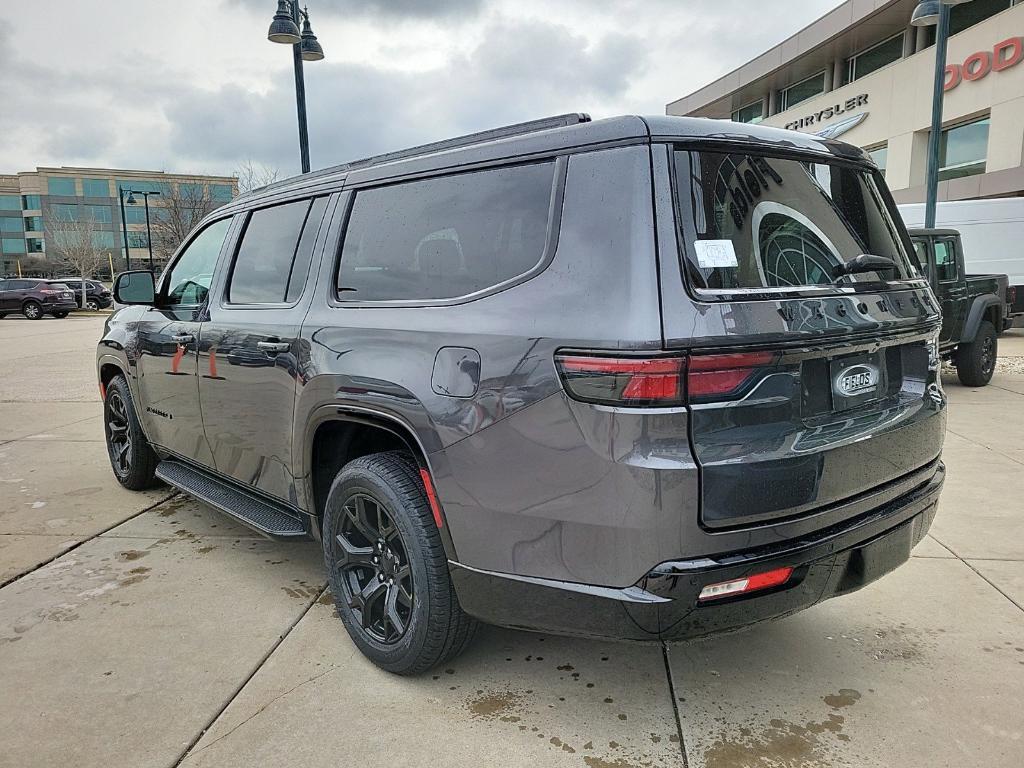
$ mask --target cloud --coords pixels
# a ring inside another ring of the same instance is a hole
[[[443,65],[423,72],[392,71],[363,64],[332,64],[324,62],[305,68],[313,167],[322,167],[420,143],[556,113],[585,110],[591,104],[617,99],[628,89],[631,76],[646,64],[641,40],[616,32],[593,44],[565,28],[541,22],[500,19],[487,27],[480,43],[466,55],[455,56]],[[232,163],[248,155],[286,170],[296,166],[297,136],[293,85],[290,74],[281,73],[267,92],[258,93],[234,86],[182,94],[165,108],[171,127],[171,149],[176,155],[204,162]]]
[[[314,24],[317,16],[378,17],[425,19],[463,17],[474,15],[481,9],[484,0],[314,0],[314,4],[309,12]],[[275,0],[228,0],[228,4],[242,6],[254,12],[267,14],[268,22],[276,8]]]

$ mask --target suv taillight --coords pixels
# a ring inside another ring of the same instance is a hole
[[[64,291],[53,289],[39,289],[39,293],[43,295],[60,295]]]
[[[776,358],[776,353],[769,351],[693,356],[689,360],[689,368],[687,380],[687,390],[690,398],[719,398],[731,396],[741,391],[759,369],[773,364]]]
[[[595,354],[561,353],[555,355],[555,362],[567,393],[574,399],[593,403],[624,406],[653,406],[682,405],[691,400],[711,400],[728,398],[741,392],[758,370],[773,365],[777,357],[773,351],[666,357],[614,357]]]
[[[686,361],[684,357],[637,358],[572,354],[556,354],[555,361],[567,393],[576,400],[603,404],[640,406],[682,404],[684,395],[683,377]]]

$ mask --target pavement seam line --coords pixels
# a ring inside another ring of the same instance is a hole
[[[991,580],[983,574],[969,562],[958,554],[948,545],[947,545],[933,535],[929,533],[930,537],[950,552],[958,560],[974,572],[979,577],[1020,610],[1024,612],[1024,606],[1013,598]]]
[[[75,550],[85,544],[155,508],[174,498],[179,493],[176,490],[158,501],[90,536],[76,543],[26,571],[0,583],[0,591],[10,585],[48,565],[63,556]]]
[[[246,724],[259,716],[276,702],[300,688],[340,669],[342,665],[336,665],[324,671],[293,686],[287,690],[273,697],[254,712],[223,734],[202,747],[193,753],[187,753],[186,758],[190,754],[197,755],[222,740],[226,738]]]
[[[1024,465],[1024,461],[1021,461],[1001,451],[979,442],[950,428],[947,425],[947,432],[955,435],[967,441],[973,445],[982,449],[993,452],[1016,463]]]
[[[17,437],[5,440],[3,444],[24,441],[39,435],[51,434],[49,431],[38,431]],[[62,429],[89,421],[95,419],[98,415],[102,420],[103,414],[100,413],[58,426],[52,429],[57,430]],[[94,440],[76,440],[72,439],[62,440],[58,439],[50,440],[46,440],[46,442],[104,442],[103,439],[98,438]],[[44,442],[41,438],[38,442]]]
[[[271,645],[267,652],[260,658],[251,671],[236,688],[208,722],[186,746],[172,766],[172,768],[177,768],[181,765],[205,734],[216,722],[253,679],[299,623],[328,590],[326,585],[305,607],[295,619],[287,626],[285,630]]]
[[[668,687],[678,734],[683,768],[688,768],[689,765],[684,736],[672,672],[670,664],[668,646],[665,641],[661,641],[662,653],[665,669]]]

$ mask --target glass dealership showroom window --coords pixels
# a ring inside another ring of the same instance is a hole
[[[982,119],[943,130],[940,141],[939,181],[984,173],[986,169],[986,162],[990,120],[987,116]]]

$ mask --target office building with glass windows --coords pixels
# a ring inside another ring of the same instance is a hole
[[[918,0],[849,0],[775,47],[697,91],[667,105],[666,113],[757,123],[831,136],[866,149],[884,173],[898,203],[924,202],[935,58],[935,27],[913,27],[908,23]],[[940,156],[939,200],[956,200],[1024,195],[1024,0],[973,0],[951,7]]]
[[[68,167],[39,167],[32,171],[0,175],[0,277],[22,274],[46,274],[60,268],[56,259],[46,257],[48,232],[59,221],[88,221],[90,233],[96,247],[109,251],[115,270],[124,270],[128,263],[140,267],[148,262],[149,253],[143,192],[160,193],[149,197],[151,223],[164,215],[170,200],[210,201],[214,206],[226,203],[238,194],[238,179],[234,177],[208,176],[145,171]],[[125,255],[119,192],[128,200],[128,190],[135,192],[135,205],[124,205],[125,228],[128,245],[128,262]]]

